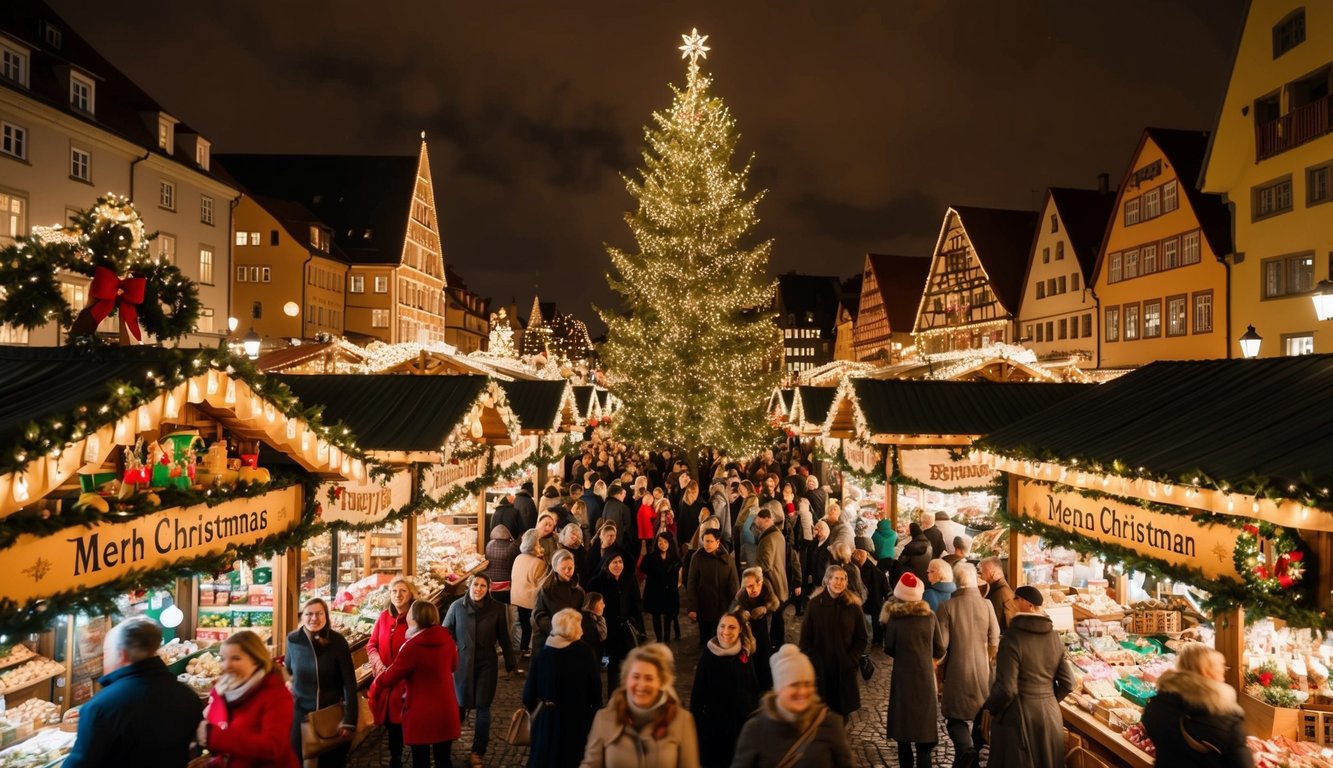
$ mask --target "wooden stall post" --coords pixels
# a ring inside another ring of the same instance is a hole
[[[546,463],[539,461],[536,465],[536,482],[534,488],[534,497],[539,498],[544,490],[548,479],[548,467]],[[540,452],[540,445],[538,449]]]
[[[478,493],[476,502],[477,506],[477,520],[478,552],[484,553],[489,533],[486,529],[486,489],[482,488]]]
[[[1225,656],[1227,667],[1225,682],[1238,691],[1243,691],[1244,670],[1242,665],[1244,644],[1244,610],[1240,606],[1219,612],[1214,615],[1215,635],[1215,649]]]

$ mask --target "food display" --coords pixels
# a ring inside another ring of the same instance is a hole
[[[206,652],[188,661],[185,672],[179,675],[177,679],[199,693],[207,693],[213,686],[218,678],[222,673],[221,658],[213,653]]]
[[[170,665],[192,654],[197,653],[200,649],[199,645],[192,641],[183,641],[178,637],[163,645],[157,650],[157,655],[162,658],[165,664]]]
[[[60,759],[70,751],[75,739],[75,733],[56,728],[48,728],[40,731],[30,739],[0,751],[0,768],[35,768],[49,764]]]
[[[30,659],[36,655],[32,650],[25,645],[20,644],[16,644],[11,646],[0,646],[0,667],[8,667]]]
[[[1333,768],[1333,749],[1308,742],[1299,742],[1280,736],[1270,740],[1260,739],[1252,736],[1247,739],[1247,744],[1254,756],[1256,768]]]
[[[430,594],[424,588],[423,581],[431,580],[449,585],[458,584],[485,564],[485,557],[477,552],[477,533],[474,527],[452,525],[436,521],[419,522],[417,530],[417,555],[416,560],[417,580],[423,594]]]
[[[30,726],[46,724],[53,719],[58,723],[60,715],[60,708],[57,704],[40,699],[34,698],[8,708],[0,715],[4,720],[13,725],[18,726],[26,724]]]
[[[36,656],[31,660],[23,663],[0,671],[0,694],[7,694],[48,679],[65,671],[64,665],[41,656]]]

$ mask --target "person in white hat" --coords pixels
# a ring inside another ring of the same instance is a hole
[[[816,692],[814,665],[794,644],[785,644],[769,660],[775,689],[764,695],[757,710],[749,717],[740,734],[731,768],[770,768],[778,765],[848,768],[855,765],[842,717],[823,703]]]

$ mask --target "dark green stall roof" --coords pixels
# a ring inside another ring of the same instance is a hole
[[[795,388],[801,404],[804,423],[823,425],[827,417],[834,400],[837,391],[836,387],[799,386]],[[788,410],[790,414],[790,405]]]
[[[1292,483],[1313,490],[1333,487],[1333,354],[1247,360],[1173,361],[1150,364],[1023,420],[1016,421],[980,440],[981,446],[1000,454],[1026,458],[1042,457],[1065,464],[1076,458],[1083,466],[1121,461],[1132,473],[1142,467],[1146,475],[1180,480],[1200,471],[1214,485],[1243,486],[1259,479],[1285,492]]]
[[[580,417],[585,419],[590,417],[592,413],[592,407],[596,393],[595,387],[589,385],[573,386],[574,395],[577,408],[578,408]]]
[[[509,406],[523,431],[549,432],[556,419],[561,407],[567,384],[564,380],[517,380],[500,382],[500,386],[504,389]]]
[[[488,380],[485,376],[354,375],[290,375],[272,377],[287,385],[306,407],[324,405],[323,419],[327,423],[341,421],[353,431],[360,447],[369,450],[402,451],[438,451],[452,430],[461,422],[468,410],[481,394]]]
[[[1096,384],[1000,383],[981,381],[891,380],[857,378],[852,385],[870,434],[941,435],[984,435],[1092,389]]]

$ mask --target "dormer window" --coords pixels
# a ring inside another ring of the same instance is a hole
[[[71,71],[70,78],[70,107],[75,110],[90,115],[94,113],[95,103],[95,86],[92,80]]]
[[[310,246],[322,252],[327,252],[329,249],[329,235],[328,231],[318,226],[312,225],[310,228]]]
[[[168,117],[164,115],[160,115],[158,121],[158,147],[169,155],[174,154],[174,122]]]
[[[202,170],[209,170],[210,160],[210,143],[200,137],[196,137],[195,152],[195,162]]]
[[[62,48],[63,44],[63,33],[60,28],[48,22],[44,26],[44,39],[47,45],[54,49],[58,50]]]
[[[28,87],[28,52],[4,43],[0,43],[0,76],[14,84],[24,87]]]

